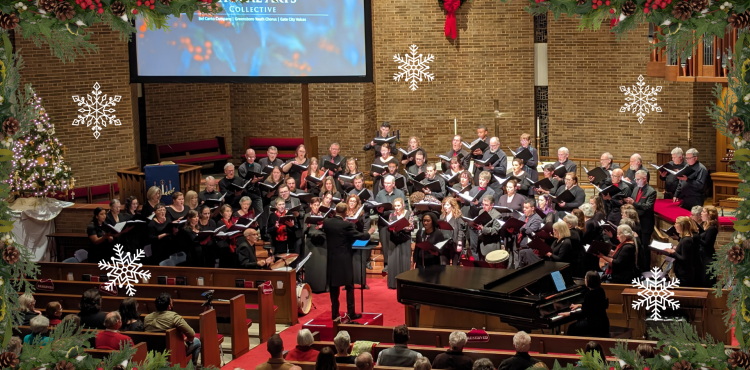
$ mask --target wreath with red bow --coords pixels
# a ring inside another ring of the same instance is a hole
[[[448,37],[449,36],[454,40],[457,36],[457,30],[455,12],[466,0],[437,0],[441,7],[447,11],[445,26],[445,36]]]

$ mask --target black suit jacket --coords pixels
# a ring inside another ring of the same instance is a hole
[[[650,227],[648,230],[652,230],[655,221],[654,218],[654,206],[657,195],[657,193],[655,189],[649,185],[645,185],[642,189],[642,193],[639,201],[636,201],[639,189],[637,186],[632,189],[631,197],[634,201],[633,205],[637,211],[643,231]]]
[[[327,218],[323,223],[322,231],[325,233],[328,251],[327,260],[327,282],[330,286],[337,287],[353,284],[353,280],[352,246],[355,240],[368,240],[370,236],[367,232],[358,232],[354,224],[346,221],[339,217]]]

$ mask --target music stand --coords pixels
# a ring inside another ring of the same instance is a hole
[[[367,286],[366,281],[366,263],[365,250],[369,255],[371,251],[377,244],[362,240],[363,241],[357,240],[352,247],[353,251],[357,251],[358,258],[354,261],[356,262],[360,268],[361,272],[361,282],[360,286],[361,296],[361,312],[364,312],[364,298],[363,298],[365,287]]]

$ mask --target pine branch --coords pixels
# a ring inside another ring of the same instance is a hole
[[[45,44],[49,45],[52,54],[64,62],[73,62],[76,57],[83,57],[87,54],[98,53],[98,47],[88,41],[90,35],[81,36],[70,32],[65,26],[49,29],[46,36],[38,26],[37,28],[25,26],[22,33],[23,37],[31,39],[38,48]]]

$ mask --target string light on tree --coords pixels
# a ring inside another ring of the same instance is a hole
[[[57,138],[52,136],[56,133],[54,127],[41,103],[41,99],[34,93],[32,98],[29,102],[33,108],[30,120],[29,131],[12,142],[13,157],[12,162],[16,170],[10,174],[9,182],[13,192],[29,194],[37,197],[64,193],[73,188],[75,182],[70,167],[66,165],[60,151],[61,145]]]

